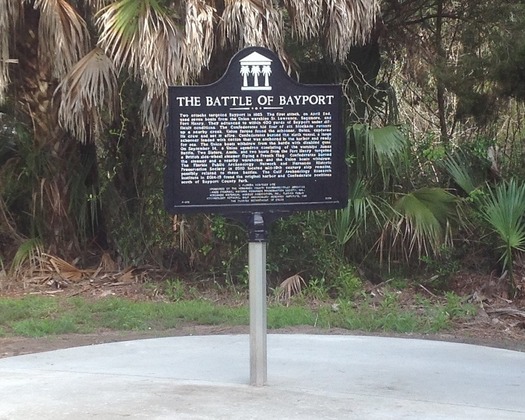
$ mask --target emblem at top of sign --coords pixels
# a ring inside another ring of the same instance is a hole
[[[272,88],[270,84],[270,76],[272,72],[271,66],[272,60],[256,52],[253,52],[240,60],[240,72],[243,81],[241,90],[271,90]]]

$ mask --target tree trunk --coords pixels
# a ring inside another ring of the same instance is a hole
[[[78,145],[68,137],[58,125],[57,116],[58,107],[53,95],[58,82],[52,78],[50,64],[39,60],[38,51],[38,34],[39,12],[29,5],[25,3],[22,27],[17,31],[16,50],[19,62],[17,70],[14,74],[15,98],[20,118],[25,121],[33,137],[33,148],[34,160],[26,162],[25,170],[30,171],[32,180],[32,205],[33,225],[31,230],[44,241],[45,247],[51,252],[66,255],[78,248],[78,244],[75,220],[71,213],[70,203],[71,169],[78,165]]]
[[[436,21],[435,40],[435,46],[437,55],[436,68],[436,96],[438,109],[438,113],[440,133],[440,140],[447,149],[449,142],[448,127],[446,115],[446,102],[445,93],[446,91],[443,79],[443,72],[445,71],[447,58],[446,56],[446,52],[443,46],[443,12],[444,0],[438,0],[437,5]]]

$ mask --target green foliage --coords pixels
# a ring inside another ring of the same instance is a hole
[[[406,289],[409,285],[409,280],[406,276],[398,275],[394,274],[393,277],[391,272],[390,274],[391,276],[389,280],[389,284],[393,289],[402,291],[402,290]]]
[[[214,241],[213,254],[208,257],[208,262],[214,259],[219,262],[215,266],[209,264],[209,270],[215,273],[221,272],[230,285],[237,283],[245,287],[249,284],[249,276],[247,262],[248,258],[247,235],[246,229],[237,223],[220,216],[213,216],[211,223],[211,230],[213,234]],[[267,271],[272,272],[271,266],[267,264]]]
[[[61,309],[60,301],[53,299],[44,299],[40,297],[28,297],[21,299],[4,299],[0,300],[0,318],[6,331],[10,330],[17,335],[31,336],[36,337],[48,335],[75,332],[82,332],[78,326],[74,317],[67,313],[65,314],[60,313]]]
[[[477,187],[474,180],[471,172],[468,167],[467,160],[465,156],[459,155],[453,156],[449,156],[442,162],[445,168],[454,181],[462,190],[468,194],[471,194]]]
[[[419,256],[426,254],[438,255],[442,245],[450,240],[450,227],[458,218],[456,197],[441,188],[422,188],[407,194],[403,194],[396,202],[394,206],[397,213],[389,222],[386,233],[391,235],[392,244],[397,245],[405,258],[409,259],[415,250]],[[385,234],[383,241],[389,236]]]
[[[408,138],[403,128],[399,126],[389,126],[373,129],[365,125],[356,124],[348,128],[349,137],[353,142],[355,156],[354,167],[350,169],[350,182],[353,187],[350,191],[349,206],[338,213],[334,230],[338,242],[346,241],[357,233],[365,231],[368,236],[356,236],[355,256],[379,243],[380,259],[385,257],[389,260],[394,257],[409,261],[415,251],[419,255],[437,252],[441,244],[449,239],[451,224],[457,217],[456,198],[442,188],[424,186],[407,193],[397,193],[408,190],[407,186],[421,183],[410,170],[411,160]],[[369,256],[365,253],[362,258]]]
[[[247,259],[247,234],[245,228],[237,222],[218,215],[206,215],[200,214],[188,216],[174,216],[171,232],[172,236],[171,244],[159,242],[159,246],[172,247],[171,253],[177,257],[179,264],[171,264],[180,270],[190,270],[201,273],[219,281],[232,285],[238,283],[247,284],[247,273],[245,268]],[[162,209],[159,213],[163,213]]]
[[[525,252],[525,222],[524,218],[525,210],[525,183],[512,179],[509,181],[498,184],[494,187],[489,187],[487,195],[481,200],[481,206],[480,210],[483,217],[500,242],[501,258],[504,268],[508,270],[512,281],[513,260],[515,252]]]
[[[174,302],[182,300],[185,296],[186,290],[185,284],[181,280],[177,278],[178,279],[171,279],[167,280],[165,284],[163,293],[168,299],[170,301]]]
[[[445,292],[446,303],[443,309],[447,315],[448,314],[451,319],[458,319],[471,317],[476,315],[477,311],[476,307],[472,304],[468,303],[465,303],[465,298],[462,297],[452,292]]]
[[[404,333],[416,331],[420,328],[428,328],[421,321],[423,319],[412,312],[402,312],[398,310],[395,303],[395,299],[391,299],[386,303],[377,308],[370,305],[359,306],[357,309],[345,302],[341,302],[338,308],[338,314],[340,317],[338,324],[350,330],[365,331],[370,332],[375,331],[404,332]]]
[[[44,230],[42,225],[44,222],[38,216],[41,206],[37,205],[42,203],[34,203],[34,198],[40,194],[41,183],[45,181],[52,172],[52,165],[49,160],[49,154],[46,150],[42,150],[35,145],[26,128],[16,121],[12,121],[11,131],[12,137],[7,141],[0,141],[0,156],[4,157],[0,170],[0,196],[7,212],[11,217],[12,222],[18,229],[17,233],[22,236],[41,237]]]
[[[470,196],[476,190],[484,185],[488,180],[491,169],[491,164],[488,157],[490,151],[494,152],[497,148],[492,140],[479,136],[457,149],[449,153],[441,161],[441,166],[454,182],[462,191]],[[500,160],[498,156],[493,156],[494,161]]]
[[[379,196],[371,194],[368,190],[363,179],[359,178],[351,182],[348,203],[346,207],[342,209],[334,211],[329,223],[329,230],[335,239],[336,245],[343,251],[345,246],[348,242],[356,237],[359,239],[363,238],[364,234],[375,231],[378,227],[382,225],[387,218],[387,213],[391,212],[391,208],[388,203]]]
[[[423,283],[428,285],[435,289],[444,290],[448,285],[448,281],[453,275],[459,271],[460,267],[460,262],[455,252],[455,250],[452,246],[442,245],[437,255],[424,255],[420,257],[421,261],[425,264],[425,270],[431,277]]]
[[[91,305],[84,307],[85,319],[86,324],[96,325],[100,327],[115,330],[147,330],[150,326],[148,322],[158,314],[157,309],[152,307],[149,303],[135,305],[132,301],[113,297],[110,297],[93,302]]]
[[[401,292],[390,291],[387,289],[383,298],[379,303],[374,304],[367,298],[357,304],[343,300],[339,301],[334,315],[330,318],[334,325],[353,330],[372,332],[378,331],[404,333],[418,332],[423,333],[433,333],[445,330],[450,327],[452,321],[459,319],[467,319],[475,315],[475,309],[472,305],[464,304],[460,298],[453,294],[447,294],[445,302],[437,303],[421,298],[418,305],[410,309],[404,308],[400,303]],[[325,308],[322,313],[329,310]]]
[[[334,251],[332,239],[327,233],[328,225],[331,214],[326,211],[319,211],[292,215],[286,218],[277,220],[270,228],[268,255],[268,264],[285,277],[298,273],[308,273],[310,277],[330,277],[332,273],[336,272],[343,259],[341,254]]]
[[[21,243],[16,252],[12,260],[11,265],[11,274],[16,274],[22,267],[26,263],[30,263],[35,264],[36,257],[42,253],[42,244],[40,239],[28,239]]]
[[[523,223],[517,206],[495,186],[484,193],[479,187],[491,173],[497,180],[511,172],[518,180],[524,177],[523,104],[507,98],[524,99],[525,85],[522,68],[525,58],[524,5],[519,2],[440,2],[439,6],[422,2],[382,2],[384,20],[391,30],[381,33],[381,44],[373,36],[369,45],[353,48],[344,61],[335,65],[327,59],[329,42],[284,40],[284,49],[304,65],[298,71],[308,81],[348,79],[344,89],[351,99],[345,116],[368,123],[347,125],[350,196],[347,207],[333,212],[313,212],[279,220],[271,228],[268,261],[270,283],[296,273],[303,273],[313,294],[339,293],[351,295],[353,280],[347,265],[372,256],[379,236],[382,255],[410,257],[415,252],[442,279],[455,269],[446,265],[451,236],[457,220],[457,200],[443,188],[457,186],[468,194],[468,203],[481,206],[473,218],[481,217],[499,239],[504,267],[512,269],[512,254],[523,249]],[[77,147],[74,138],[45,137],[45,126],[54,124],[47,106],[49,95],[30,103],[32,86],[55,85],[59,80],[40,82],[38,72],[31,74],[32,63],[11,74],[12,83],[0,116],[0,239],[2,264],[8,265],[18,244],[20,248],[12,263],[15,268],[28,259],[31,237],[45,249],[54,241],[57,253],[73,250],[73,259],[81,248],[108,248],[124,264],[156,264],[176,270],[195,270],[233,285],[247,285],[245,230],[223,217],[198,215],[171,219],[164,211],[162,186],[165,154],[151,147],[137,116],[155,116],[162,133],[164,110],[156,101],[165,79],[156,77],[152,86],[144,75],[162,74],[162,58],[157,73],[148,71],[148,61],[140,60],[140,52],[127,47],[139,26],[140,14],[150,7],[152,19],[171,18],[164,22],[170,27],[184,17],[184,2],[172,9],[166,0],[142,2],[123,0],[112,2],[114,20],[99,21],[101,28],[89,27],[96,41],[96,31],[107,25],[103,38],[109,41],[120,72],[120,122],[93,137],[97,145]],[[205,79],[222,72],[221,43],[213,43],[198,57],[212,57]],[[174,70],[178,63],[186,69],[178,75],[199,78],[197,61],[171,57]],[[169,300],[179,300],[183,294],[182,284],[173,279],[165,285]],[[401,115],[414,133],[411,145],[402,125],[373,126],[373,122],[396,123]],[[398,95],[408,95],[406,103],[398,114],[394,85],[400,86]],[[381,52],[407,60],[383,60],[380,73]],[[387,78],[399,72],[399,80],[376,83],[380,77]],[[17,50],[25,41],[3,43]],[[32,115],[23,124],[21,114],[27,108]],[[495,150],[494,163],[487,159],[488,148]],[[224,2],[218,2],[216,18],[224,11]],[[126,69],[142,81],[131,81]],[[27,31],[36,34],[27,18]],[[380,51],[379,44],[394,46]],[[301,27],[301,20],[287,23]],[[414,30],[406,32],[406,20]],[[439,104],[439,88],[444,96]],[[351,47],[343,42],[344,51]],[[281,1],[278,10],[285,11]]]
[[[126,146],[138,150],[128,150],[118,147],[101,152],[100,166],[100,173],[105,175],[98,198],[104,211],[106,226],[109,238],[118,254],[126,264],[140,264],[146,262],[155,262],[158,266],[162,264],[161,248],[170,248],[173,240],[171,221],[164,211],[162,190],[158,187],[162,184],[163,159],[158,153],[144,145]]]
[[[479,190],[492,168],[487,156],[488,147],[499,148],[497,163],[507,168],[494,176],[510,173],[523,176],[522,105],[503,108],[501,97],[523,98],[524,82],[519,70],[524,57],[523,5],[514,2],[496,5],[485,1],[443,3],[443,16],[437,16],[436,6],[410,3],[382,4],[386,23],[402,32],[406,26],[403,18],[412,21],[418,35],[406,44],[402,36],[385,52],[400,56],[407,52],[407,60],[400,69],[403,91],[410,92],[410,103],[397,114],[393,79],[379,85],[376,79],[396,73],[398,60],[383,60],[384,72],[379,73],[379,43],[352,49],[348,61],[336,65],[324,60],[322,43],[293,41],[286,46],[304,66],[299,71],[306,77],[339,79],[351,77],[344,87],[354,103],[345,111],[366,124],[353,124],[346,127],[350,186],[348,206],[337,211],[302,214],[279,220],[271,228],[268,261],[269,282],[275,286],[284,277],[301,272],[308,281],[308,292],[319,296],[337,293],[349,297],[358,286],[348,264],[374,258],[375,244],[380,237],[379,254],[408,259],[415,253],[442,280],[456,269],[451,239],[457,220],[457,201],[444,187],[457,186],[469,195],[468,203],[480,204],[483,220],[500,239],[503,265],[512,268],[512,254],[523,249],[520,218],[511,227],[500,228],[502,216],[489,201],[498,194]],[[132,81],[123,70],[120,81],[120,122],[96,137],[96,144],[89,153],[69,138],[55,143],[34,137],[32,123],[21,124],[15,90],[10,91],[0,119],[0,205],[7,213],[0,220],[0,234],[17,237],[0,243],[13,249],[22,244],[12,265],[19,266],[28,243],[23,238],[34,238],[49,247],[54,227],[65,225],[62,240],[80,247],[107,248],[124,264],[154,263],[177,271],[194,270],[230,285],[247,285],[245,230],[223,217],[202,215],[172,218],[164,212],[162,186],[165,155],[149,143],[139,122],[140,102],[146,95],[144,84]],[[114,19],[115,40],[129,41],[138,24],[133,18],[148,4],[158,16],[174,16],[184,8],[169,9],[165,0],[140,4],[127,0],[112,3],[119,12]],[[175,279],[166,282],[165,293],[169,300],[179,301],[185,293],[182,283]],[[374,126],[373,122],[397,123],[401,115],[416,134],[410,140],[403,125]],[[437,87],[445,88],[446,116],[438,114]],[[63,219],[45,220],[50,208],[66,209]],[[212,59],[208,75],[221,72]],[[50,187],[58,174],[68,182]],[[1,251],[6,266],[14,253]],[[156,101],[148,96],[149,112],[157,108]],[[124,51],[122,58],[139,57],[136,53]],[[34,114],[34,122],[46,116]],[[401,32],[389,31],[385,38]],[[499,113],[506,119],[495,120]],[[71,248],[62,245],[57,251]],[[429,57],[439,59],[425,63]]]
[[[522,30],[525,23],[525,8],[522,2],[509,2],[498,9],[497,15],[500,27],[498,31],[493,31],[494,46],[489,57],[491,66],[490,73],[500,89],[500,93],[518,98],[522,100],[525,99],[525,80],[523,77],[523,64],[525,61],[525,37]]]
[[[211,229],[214,234],[216,238],[223,240],[227,239],[228,235],[227,228],[228,228],[228,224],[226,219],[222,216],[214,216],[211,222]]]
[[[357,293],[362,290],[362,282],[358,275],[356,274],[355,269],[347,266],[341,266],[337,275],[333,281],[334,287],[336,289],[337,295],[339,299],[343,299],[352,300]]]
[[[329,276],[325,277],[310,277],[303,292],[305,298],[320,301],[327,301],[334,297],[340,299],[353,300],[356,295],[362,290],[362,281],[357,275],[355,269],[342,263],[335,272]]]
[[[93,199],[96,195],[96,184],[92,178],[95,161],[80,145],[74,143],[66,145],[58,141],[54,149],[40,139],[34,138],[25,125],[11,117],[9,124],[10,134],[8,141],[0,141],[0,197],[6,216],[1,222],[12,224],[7,230],[19,241],[23,237],[38,238],[46,249],[52,245],[57,245],[57,241],[63,241],[62,246],[77,251],[81,248],[85,248],[88,242],[92,240],[98,216],[97,202]]]
[[[304,291],[305,296],[311,299],[322,301],[329,300],[329,287],[324,277],[314,277],[309,280],[305,290]]]
[[[407,137],[399,126],[388,126],[377,128],[371,128],[370,126],[362,124],[355,124],[347,127],[347,136],[350,142],[349,147],[349,151],[355,155],[355,167],[352,171],[352,179],[365,179],[373,185],[377,185],[377,175],[381,175],[380,179],[381,183],[380,188],[385,189],[390,185],[391,177],[398,175],[400,168],[406,169],[408,146]]]
[[[421,151],[424,158],[432,162],[437,161],[444,158],[446,155],[446,150],[444,145],[438,143],[438,144],[433,143],[427,146],[428,147]]]

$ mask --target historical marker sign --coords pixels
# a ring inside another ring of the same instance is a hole
[[[340,208],[346,205],[347,189],[344,156],[344,138],[341,119],[342,97],[341,87],[337,85],[306,85],[295,82],[286,74],[278,57],[268,49],[252,47],[241,51],[233,57],[225,74],[217,83],[204,86],[177,86],[169,88],[168,164],[166,171],[165,199],[167,209],[173,213],[205,212],[222,214]]]

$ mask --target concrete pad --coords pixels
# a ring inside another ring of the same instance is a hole
[[[312,335],[268,335],[268,386],[258,388],[249,386],[249,335],[175,337],[104,344],[0,359],[0,419],[116,419],[120,418],[145,419],[472,419],[525,419],[525,353],[463,344],[392,338]]]

